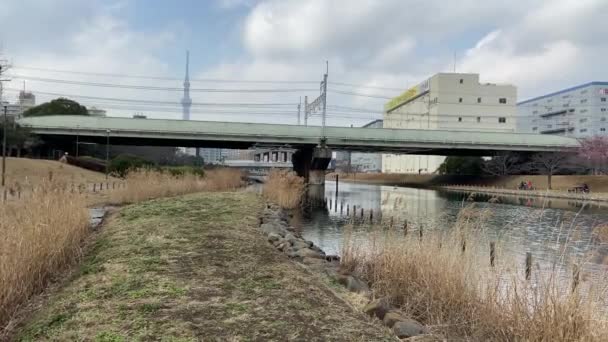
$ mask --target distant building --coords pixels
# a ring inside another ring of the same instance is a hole
[[[336,153],[335,163],[338,170],[346,172],[382,172],[382,154],[378,153],[347,152],[341,151]],[[383,128],[383,120],[375,120],[361,127],[364,128]]]
[[[94,107],[91,107],[87,109],[89,115],[94,116],[105,117],[108,111]]]
[[[578,138],[596,135],[608,135],[608,82],[590,82],[523,101],[518,103],[518,111],[521,118],[521,123],[518,127],[519,132],[526,133],[552,134],[569,136]]]
[[[23,90],[19,92],[18,102],[13,104],[3,101],[1,104],[2,107],[6,106],[7,112],[7,116],[18,116],[28,109],[34,107],[36,104],[36,99],[34,94],[30,92],[24,91]],[[2,113],[3,115],[4,108],[2,108]]]
[[[199,157],[203,158],[205,164],[218,164],[224,162],[225,158],[228,153],[228,149],[214,148],[198,148]]]
[[[517,94],[516,86],[510,85],[500,85],[488,83],[479,83],[479,74],[449,73],[439,73],[409,89],[399,96],[391,100],[385,106],[384,121],[384,128],[434,130],[450,130],[478,132],[515,132],[517,112],[516,104]],[[398,155],[384,154],[382,160],[382,171],[388,173],[434,173],[446,157],[441,156],[407,155]]]

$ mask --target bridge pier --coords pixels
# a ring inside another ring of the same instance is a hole
[[[324,198],[325,190],[325,173],[332,157],[332,153],[331,149],[321,146],[316,147],[310,147],[298,149],[292,156],[292,161],[294,169],[298,176],[303,177],[307,185],[307,199],[312,203],[321,203]]]

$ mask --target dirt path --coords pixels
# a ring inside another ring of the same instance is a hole
[[[353,312],[329,290],[322,281],[298,267],[269,245],[255,226],[262,205],[254,193],[209,193],[152,201],[125,207],[107,223],[93,249],[85,259],[77,276],[58,293],[52,296],[49,302],[17,335],[17,340],[36,341],[130,341],[134,340],[151,341],[378,341],[394,339],[386,330],[366,320],[361,314]]]

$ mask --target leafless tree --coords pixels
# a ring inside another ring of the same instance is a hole
[[[520,161],[520,157],[518,154],[511,152],[505,152],[492,157],[491,159],[484,162],[482,166],[482,170],[486,173],[490,175],[497,176],[501,176],[510,175],[515,173],[521,170],[522,165]]]
[[[604,174],[608,172],[608,137],[604,136],[593,136],[595,137],[585,138],[580,140],[579,157],[585,161],[590,167],[594,174]]]
[[[556,173],[566,168],[572,168],[576,166],[572,162],[573,155],[569,153],[557,152],[547,152],[545,153],[540,153],[534,154],[526,165],[525,169],[530,172],[539,173],[537,174],[547,175],[548,190],[552,190],[552,176]]]

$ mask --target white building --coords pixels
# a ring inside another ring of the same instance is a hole
[[[445,73],[438,73],[418,85],[407,90],[402,94],[388,102],[385,106],[384,119],[384,128],[438,130],[452,130],[478,132],[515,132],[517,111],[516,103],[517,99],[517,91],[514,85],[500,85],[489,83],[479,83],[479,74]],[[382,171],[386,173],[434,173],[446,157],[439,156],[396,155],[383,155],[382,162]]]
[[[6,106],[7,116],[18,116],[22,114],[26,110],[35,106],[36,104],[35,96],[33,93],[21,90],[19,94],[18,102],[12,104],[8,102],[3,102],[0,104],[2,108],[0,108],[2,113],[0,114],[4,114],[4,106]]]
[[[94,116],[105,117],[107,113],[107,111],[93,106],[87,109],[89,115]]]
[[[518,130],[523,133],[532,133],[564,135],[574,137],[586,137],[596,135],[607,135],[608,124],[607,120],[608,114],[608,82],[591,82],[534,98],[518,103],[518,111],[521,118]]]

